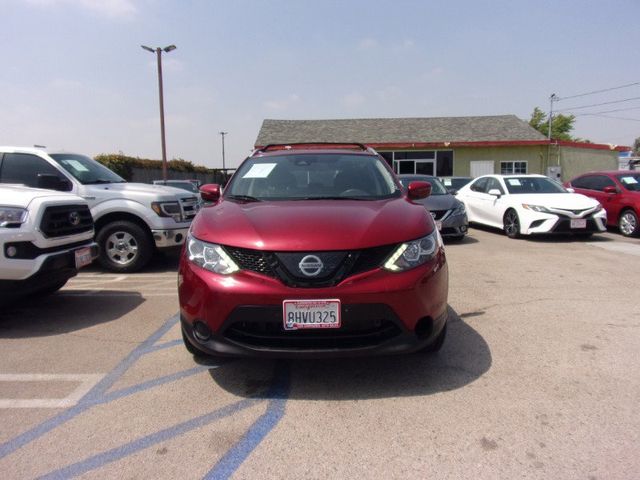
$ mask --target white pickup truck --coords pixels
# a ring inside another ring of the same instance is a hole
[[[87,202],[75,195],[19,186],[0,185],[0,304],[25,295],[51,293],[61,288],[69,279],[77,274],[78,269],[90,263],[98,254],[98,248],[93,239],[94,234],[92,217]]]
[[[0,183],[20,184],[32,187],[71,192],[87,200],[95,224],[96,240],[100,250],[99,261],[107,269],[118,272],[132,272],[140,270],[147,264],[156,248],[169,248],[183,244],[189,227],[199,208],[199,202],[193,193],[170,187],[137,183],[129,183],[113,172],[88,156],[63,152],[51,152],[40,148],[0,147]]]

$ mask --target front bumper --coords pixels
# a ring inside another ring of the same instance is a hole
[[[180,309],[183,333],[194,346],[205,353],[224,356],[275,357],[283,358],[336,357],[406,353],[418,350],[434,342],[447,322],[448,274],[444,251],[440,250],[437,256],[425,265],[402,273],[392,273],[377,269],[350,276],[334,287],[322,288],[298,288],[286,286],[277,279],[244,270],[230,276],[217,275],[193,265],[182,257],[180,266],[179,283]],[[282,317],[282,302],[286,300],[339,298],[341,302],[342,327],[338,329],[311,329],[299,331],[284,331]],[[210,334],[204,339],[194,335],[195,322],[203,322]]]
[[[97,258],[99,251],[96,242],[90,242],[83,245],[79,245],[73,248],[41,255],[32,260],[19,260],[5,259],[5,263],[19,265],[30,269],[30,274],[26,278],[18,279],[0,279],[0,297],[22,296],[36,292],[61,283],[76,275],[78,271],[75,261],[75,252],[83,248],[89,247],[92,260]]]
[[[462,214],[445,217],[442,221],[442,227],[440,230],[442,237],[463,237],[467,233],[468,229],[468,219],[466,213]]]
[[[160,249],[165,248],[169,248],[179,246],[183,244],[189,230],[189,226],[184,228],[174,229],[161,229],[151,230],[156,247]]]
[[[602,210],[593,214],[583,217],[577,217],[573,218],[562,215],[542,213],[538,213],[521,218],[521,233],[526,235],[529,234],[585,234],[605,232],[607,219],[606,212]],[[571,223],[572,218],[574,220],[586,220],[586,227],[576,228],[572,228]]]

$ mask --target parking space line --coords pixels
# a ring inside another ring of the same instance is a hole
[[[103,374],[0,374],[0,382],[75,382],[81,384],[68,395],[62,398],[43,398],[21,399],[12,399],[0,398],[0,408],[4,409],[19,408],[64,408],[71,407],[77,404],[79,400],[91,390],[104,376]]]

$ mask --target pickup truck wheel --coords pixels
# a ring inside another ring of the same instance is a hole
[[[125,221],[116,221],[106,225],[97,233],[96,240],[100,248],[99,261],[104,268],[115,272],[126,273],[139,271],[149,262],[153,253],[153,245],[149,234],[141,227],[133,222]]]

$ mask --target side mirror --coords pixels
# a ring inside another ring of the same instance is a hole
[[[218,184],[205,184],[200,187],[201,196],[204,201],[216,203],[219,199],[221,194],[220,185]]]
[[[454,195],[456,195],[458,192],[458,190],[454,188],[448,188],[447,190],[449,194]]]
[[[609,194],[616,194],[618,193],[618,189],[614,186],[605,186],[603,190],[604,193]]]
[[[409,200],[418,200],[426,198],[431,194],[432,187],[429,182],[419,181],[415,181],[410,183],[407,189],[407,192]]]
[[[45,189],[49,190],[66,191],[70,191],[72,188],[72,184],[68,179],[64,178],[60,178],[59,176],[51,174],[37,174],[37,188]]]
[[[492,196],[494,196],[499,198],[503,195],[502,194],[499,189],[490,189],[487,193]]]

